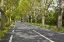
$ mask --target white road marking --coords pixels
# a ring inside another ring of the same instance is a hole
[[[9,42],[12,42],[13,35],[11,35]]]
[[[11,31],[14,32],[14,31],[15,30]]]
[[[51,42],[55,42],[45,36],[41,34],[34,30],[33,31],[43,37]]]
[[[12,42],[13,35],[11,35],[9,42]],[[12,34],[14,31],[15,30],[12,30]]]
[[[15,29],[15,24],[14,27]]]
[[[19,21],[17,22],[22,22],[20,21]]]
[[[60,34],[64,34],[64,33],[57,32]]]
[[[60,34],[64,34],[64,33],[60,33]]]

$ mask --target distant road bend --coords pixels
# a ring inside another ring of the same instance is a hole
[[[37,26],[26,24],[22,22],[15,22],[15,25],[12,27],[11,28],[3,38],[0,42],[64,42],[64,33],[61,33],[54,31],[42,28],[41,28]]]

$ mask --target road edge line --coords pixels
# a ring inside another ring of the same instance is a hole
[[[34,30],[33,31],[42,37],[43,37],[51,42],[55,42],[45,36],[41,34]]]

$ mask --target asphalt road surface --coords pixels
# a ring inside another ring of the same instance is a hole
[[[38,27],[38,26],[31,25],[20,22],[15,22],[15,25],[11,27],[12,28],[8,31],[0,42],[64,42],[64,33],[60,33],[55,31],[50,30]]]

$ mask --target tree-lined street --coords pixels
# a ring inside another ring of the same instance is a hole
[[[63,41],[64,37],[64,0],[0,0],[0,41],[3,42],[64,42],[64,39]]]
[[[3,38],[1,42],[63,42],[64,40],[64,34],[50,30],[38,27],[38,26],[31,25],[20,22],[16,22],[14,26],[14,27],[11,28]]]

